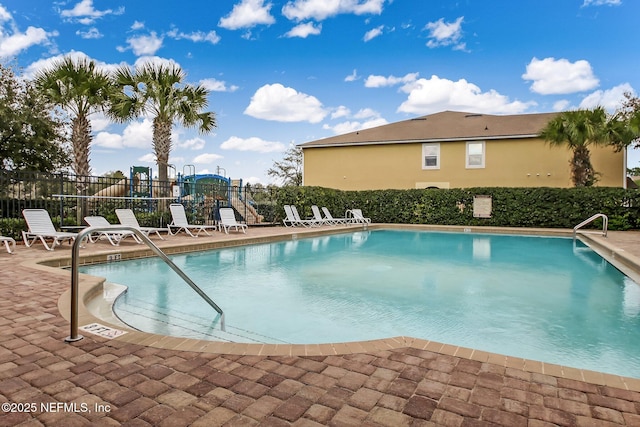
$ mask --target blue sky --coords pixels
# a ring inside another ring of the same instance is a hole
[[[637,0],[411,0],[206,0],[135,2],[96,0],[66,1],[0,0],[0,56],[4,63],[15,61],[28,77],[65,55],[88,56],[107,69],[151,61],[178,63],[187,74],[187,83],[204,85],[210,90],[209,109],[217,114],[218,128],[206,136],[175,126],[170,161],[180,173],[193,164],[197,173],[215,173],[220,166],[228,177],[267,184],[273,181],[265,173],[290,145],[446,110],[499,114],[531,113],[603,106],[614,112],[626,91],[636,94],[640,87],[640,57],[635,36],[640,7]],[[141,119],[126,125],[114,125],[98,114],[92,118],[94,137],[90,162],[94,175],[121,169],[126,174],[131,166],[151,166],[157,174],[151,143],[150,119]],[[640,166],[640,154],[630,153],[628,167]]]

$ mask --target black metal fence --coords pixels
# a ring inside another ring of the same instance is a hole
[[[26,229],[21,210],[38,208],[47,210],[55,226],[61,228],[82,227],[86,225],[83,221],[84,216],[101,215],[112,223],[118,223],[114,209],[127,208],[134,210],[142,226],[165,227],[171,220],[169,208],[170,203],[180,203],[184,205],[191,222],[203,224],[213,224],[218,217],[218,208],[231,207],[235,210],[237,220],[252,225],[268,225],[278,221],[275,207],[276,189],[235,185],[221,181],[214,182],[180,181],[163,182],[138,177],[124,178],[81,176],[65,173],[49,174],[33,172],[16,172],[0,171],[0,234],[17,239],[21,238],[20,231]]]

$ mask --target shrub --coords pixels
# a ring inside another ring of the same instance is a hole
[[[632,189],[601,187],[566,188],[513,188],[499,187],[456,189],[426,189],[345,191],[316,187],[282,187],[277,194],[278,217],[284,217],[282,205],[293,204],[297,206],[302,216],[311,216],[311,205],[326,206],[336,216],[351,208],[359,208],[375,222],[421,224],[550,228],[572,228],[585,219],[597,213],[603,213],[609,217],[609,229],[614,230],[640,229],[640,192]],[[473,201],[475,195],[490,195],[492,199],[492,214],[490,218],[474,218],[473,213]],[[596,222],[591,227],[602,226]]]

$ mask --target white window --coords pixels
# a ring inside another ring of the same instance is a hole
[[[467,142],[466,147],[466,168],[485,168],[485,141],[480,142]]]
[[[440,143],[426,143],[422,145],[422,169],[429,170],[440,169]]]

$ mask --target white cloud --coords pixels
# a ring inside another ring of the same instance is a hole
[[[11,14],[0,4],[0,57],[9,57],[14,56],[23,51],[35,45],[46,45],[50,44],[50,38],[58,36],[58,32],[48,32],[41,28],[29,26],[25,32],[21,32],[15,23]],[[4,28],[6,23],[9,28]]]
[[[71,51],[65,55],[61,54],[36,61],[26,67],[23,74],[26,78],[31,79],[38,72],[42,70],[49,69],[56,63],[67,57],[68,57],[75,61],[92,60],[97,64],[97,68],[105,72],[110,72],[119,66],[124,64],[110,64],[95,60],[84,53],[80,51]]]
[[[350,82],[358,80],[360,78],[357,74],[357,70],[355,68],[352,73],[346,77],[345,77],[344,81],[346,82]]]
[[[265,153],[270,152],[281,152],[286,150],[286,147],[283,143],[267,141],[257,137],[243,138],[232,136],[221,144],[221,149],[226,150],[249,151]]]
[[[332,114],[331,118],[334,119],[343,117],[357,119],[345,121],[332,126],[328,124],[323,125],[323,129],[331,130],[336,134],[342,134],[359,130],[380,126],[389,123],[385,119],[380,116],[380,113],[370,108],[365,108],[360,110],[352,116],[350,110],[343,106],[341,106]]]
[[[131,27],[132,30],[139,30],[144,28],[145,24],[142,22],[138,21],[134,21],[134,22]]]
[[[384,26],[382,25],[381,25],[365,33],[363,40],[367,42],[379,36],[383,33]]]
[[[566,111],[568,108],[570,104],[570,101],[568,100],[558,100],[560,101],[556,101],[553,105],[553,110],[556,111]]]
[[[284,36],[290,38],[294,37],[305,38],[311,35],[319,35],[322,29],[322,25],[318,24],[316,27],[313,23],[309,22],[309,23],[300,24],[294,27],[288,32]]]
[[[123,131],[123,146],[125,147],[146,148],[151,147],[153,135],[153,125],[151,119],[146,118],[142,120],[129,123]]]
[[[600,106],[604,107],[608,111],[613,112],[621,106],[625,100],[624,94],[627,93],[636,94],[633,88],[629,83],[625,83],[606,90],[598,90],[585,97],[580,103],[579,108],[590,109]]]
[[[176,164],[183,164],[187,163],[184,157],[171,155],[170,158],[170,160],[171,164],[175,165]],[[207,172],[201,171],[203,172],[201,173],[209,173]],[[189,162],[189,164],[191,163],[193,162]]]
[[[193,161],[194,164],[210,164],[218,160],[223,158],[223,156],[217,154],[209,153],[205,153],[200,155],[199,155],[194,158]]]
[[[105,148],[119,149],[123,148],[123,140],[122,135],[113,133],[105,132],[98,132],[95,136],[92,141],[92,146],[100,147]]]
[[[216,45],[222,38],[213,30],[206,33],[202,31],[198,31],[189,33],[185,33],[181,32],[176,29],[173,29],[167,33],[167,36],[176,40],[180,40],[185,39],[189,40],[193,42],[206,42]]]
[[[246,183],[253,185],[260,183],[262,183],[262,179],[258,177],[253,176],[249,176],[251,177],[243,178],[243,182]]]
[[[353,14],[357,15],[372,14],[381,15],[385,0],[294,0],[287,3],[282,9],[282,14],[287,18],[291,20],[301,21],[309,19],[313,19],[317,21],[321,21],[327,18],[340,14]]]
[[[146,149],[152,147],[152,121],[149,119],[142,119],[144,120],[130,122],[124,129],[121,134],[104,131],[98,132],[93,140],[93,144],[100,147],[115,149],[134,148],[142,148]],[[97,123],[92,120],[92,124]]]
[[[356,131],[375,127],[384,125],[389,123],[383,118],[377,118],[362,122],[358,121],[348,121],[337,124],[333,126],[325,125],[322,128],[333,131],[336,134],[343,134]]]
[[[96,113],[91,116],[91,129],[95,132],[99,132],[107,129],[113,122],[102,113]]]
[[[374,118],[378,118],[380,117],[380,113],[370,108],[365,108],[360,110],[352,117],[359,119]]]
[[[155,164],[156,163],[156,159],[155,154],[151,153],[149,153],[145,155],[138,158],[137,160],[143,162],[147,163],[151,163]],[[173,157],[172,160],[174,160]]]
[[[50,36],[57,36],[57,33],[48,33],[40,28],[28,27],[25,33],[15,33],[7,37],[4,36],[4,33],[0,35],[0,57],[5,57],[12,56],[34,45],[47,44]]]
[[[158,36],[155,32],[152,32],[148,35],[134,36],[127,39],[128,47],[120,47],[116,48],[121,52],[131,49],[136,56],[153,55],[162,47],[163,38]]]
[[[198,83],[207,89],[207,90],[217,92],[234,92],[240,88],[238,86],[232,85],[228,87],[225,81],[221,81],[214,78],[207,79],[203,79]]]
[[[93,27],[86,31],[82,31],[80,30],[76,31],[76,35],[79,35],[81,38],[86,39],[95,39],[102,38],[103,36],[97,28]]]
[[[534,57],[526,68],[526,73],[522,75],[522,79],[534,81],[530,88],[534,92],[544,95],[555,94],[565,94],[585,91],[593,89],[598,86],[599,81],[593,74],[592,68],[588,61],[584,60],[579,60],[573,63],[570,62],[566,59],[556,59],[551,57],[540,60]]]
[[[622,4],[622,0],[584,0],[582,7],[593,6],[609,5],[610,6],[617,6]]]
[[[236,4],[228,15],[220,19],[218,25],[223,28],[234,30],[242,28],[250,28],[259,25],[270,25],[275,23],[275,18],[270,14],[271,2],[265,5],[263,0],[242,0],[240,3]]]
[[[454,49],[459,50],[464,50],[466,46],[465,44],[460,42],[462,35],[462,24],[464,17],[461,16],[456,19],[456,21],[449,23],[444,22],[444,18],[442,18],[437,21],[427,23],[424,29],[429,30],[429,40],[426,45],[430,48],[453,45]]]
[[[82,0],[71,9],[59,11],[62,18],[88,25],[92,23],[96,20],[106,15],[120,15],[124,13],[124,7],[119,7],[117,10],[109,9],[101,11],[95,9],[93,5],[93,0]]]
[[[206,144],[205,140],[201,138],[197,137],[183,141],[179,141],[176,145],[177,147],[182,148],[193,150],[200,150],[204,148]]]
[[[493,90],[483,93],[479,87],[463,79],[456,81],[441,79],[434,75],[429,79],[422,78],[412,83],[407,84],[400,89],[408,94],[408,98],[399,106],[398,111],[415,114],[428,114],[446,110],[467,111],[481,113],[506,114],[520,113],[537,104],[530,102],[511,101],[505,96]]]
[[[12,16],[4,7],[0,5],[0,22],[12,21]]]
[[[348,108],[344,106],[339,106],[331,115],[331,119],[335,119],[343,117],[347,117],[350,116],[351,112]]]
[[[377,75],[369,75],[365,81],[365,87],[372,88],[376,88],[389,86],[393,86],[399,84],[407,84],[416,81],[420,73],[409,73],[402,77],[390,76],[386,77]]]
[[[142,56],[137,58],[134,64],[134,67],[142,67],[146,64],[152,64],[150,65],[160,66],[162,65],[167,67],[171,67],[175,66],[180,67],[180,64],[174,60],[160,57],[156,56]]]
[[[312,123],[320,123],[328,113],[323,107],[321,102],[313,96],[298,92],[294,89],[289,87],[285,87],[281,84],[277,83],[264,85],[255,92],[251,99],[249,106],[245,109],[244,114],[257,118],[285,122],[299,122],[306,121]]]

